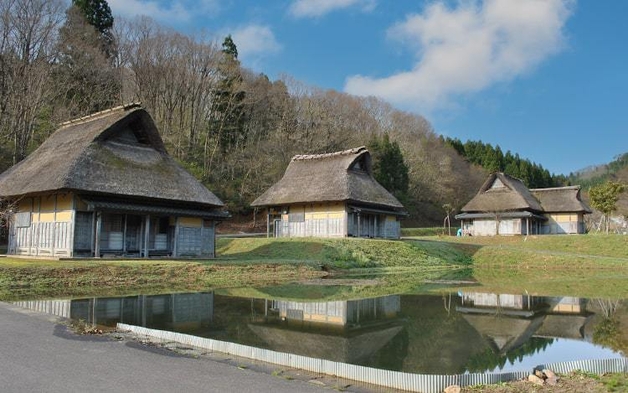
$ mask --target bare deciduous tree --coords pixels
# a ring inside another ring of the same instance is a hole
[[[48,102],[53,89],[51,82],[51,62],[55,55],[54,48],[55,40],[58,29],[63,20],[63,3],[58,0],[8,0],[0,2],[0,138],[12,141],[12,162],[16,163],[25,157],[44,107]]]

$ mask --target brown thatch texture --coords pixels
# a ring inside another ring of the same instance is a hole
[[[539,200],[545,212],[551,213],[568,212],[580,212],[591,213],[590,208],[580,199],[580,186],[571,186],[569,187],[534,189],[530,190],[533,195]]]
[[[253,202],[252,206],[286,205],[298,203],[346,201],[390,208],[397,210],[403,209],[403,205],[372,177],[370,165],[371,161],[370,154],[365,147],[328,154],[312,155],[300,155],[293,157],[282,179],[271,187]],[[354,169],[355,163],[359,163],[362,169]]]
[[[66,123],[52,135],[34,152],[24,160],[0,175],[0,196],[7,197],[62,190],[71,190],[88,193],[147,198],[166,201],[173,201],[219,207],[225,206],[219,199],[179,165],[167,154],[162,140],[149,114],[141,108],[136,106],[128,108],[119,107],[73,122]]]
[[[503,173],[495,173],[490,175],[474,198],[465,205],[461,210],[463,212],[499,212],[506,211],[527,210],[537,212],[542,212],[543,208],[539,202],[525,186],[521,180],[512,177]],[[504,187],[493,187],[496,181],[501,183]]]

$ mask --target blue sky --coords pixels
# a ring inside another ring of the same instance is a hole
[[[466,140],[482,140],[535,161],[554,173],[568,173],[590,165],[605,163],[628,150],[628,28],[628,0],[616,0],[278,0],[274,1],[212,0],[108,0],[114,15],[129,18],[143,14],[185,33],[206,31],[221,42],[226,34],[231,34],[238,48],[243,65],[276,80],[283,72],[309,85],[360,95],[377,95],[402,110],[423,115],[430,121],[437,133]]]

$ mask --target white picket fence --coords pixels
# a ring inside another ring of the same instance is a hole
[[[441,392],[448,386],[452,385],[467,386],[483,384],[492,384],[526,378],[531,371],[525,371],[501,373],[483,373],[448,375],[438,375],[416,374],[385,370],[308,357],[264,349],[185,334],[118,323],[117,328],[124,331],[128,331],[154,342],[172,342],[245,358],[261,361],[286,367],[304,370],[316,373],[329,375],[385,387],[415,392],[434,393]],[[591,360],[555,363],[542,365],[538,367],[550,369],[558,373],[566,373],[577,370],[594,373],[617,372],[628,372],[628,359]]]

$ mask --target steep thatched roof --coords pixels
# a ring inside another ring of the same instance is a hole
[[[403,209],[402,204],[372,177],[370,152],[364,147],[339,152],[314,155],[298,155],[293,157],[282,179],[271,187],[253,202],[251,206],[261,206],[284,205],[300,203],[344,201],[379,206],[399,210]]]
[[[189,173],[177,164],[167,153],[162,140],[150,115],[143,109],[135,105],[127,107],[119,107],[66,123],[46,140],[39,148],[24,160],[0,175],[0,196],[11,197],[61,190],[70,190],[93,195],[108,195],[157,200],[222,208],[223,203]]]
[[[539,200],[545,212],[551,213],[568,212],[580,212],[591,213],[590,208],[581,200],[580,193],[580,186],[570,186],[568,187],[549,188],[537,189],[530,189],[531,193]]]
[[[492,173],[482,186],[476,196],[460,210],[467,215],[463,217],[470,217],[469,213],[529,211],[535,213],[545,213],[578,212],[591,213],[590,208],[580,199],[580,186],[575,186],[537,189],[528,190],[521,180],[502,173]]]
[[[503,173],[492,173],[482,186],[476,196],[462,208],[462,212],[499,212],[523,210],[527,210],[537,212],[542,212],[543,208],[539,202],[525,186],[522,181]]]

